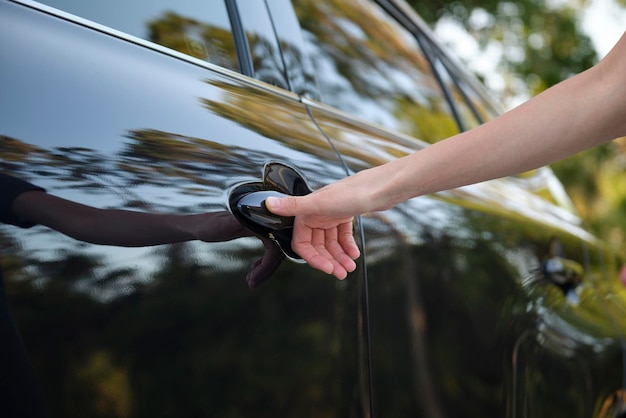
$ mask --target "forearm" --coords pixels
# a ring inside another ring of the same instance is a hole
[[[179,216],[164,214],[143,213],[131,211],[93,209],[94,213],[83,217],[71,222],[67,222],[57,217],[49,217],[40,223],[76,239],[95,244],[131,247],[148,246],[189,241],[197,239],[194,229],[195,220],[199,215],[191,215]]]
[[[360,253],[351,233],[353,216],[364,213],[386,209],[410,198],[522,172],[548,164],[590,147],[626,134],[626,34],[605,60],[590,70],[552,88],[521,106],[479,127],[433,145],[406,157],[363,171],[334,183],[305,196],[267,199],[266,204],[273,213],[288,216],[296,216],[292,246],[311,266],[342,279],[356,267],[353,261]]]
[[[408,198],[515,174],[549,164],[601,143],[626,135],[626,42],[624,37],[604,61],[593,68],[550,89],[517,108],[484,125],[436,144],[414,154],[377,168],[364,175],[370,177],[369,188],[371,194],[372,210],[390,207]]]
[[[27,192],[18,197],[13,204],[13,211],[23,218],[35,223],[49,227],[75,239],[96,244],[133,247],[174,243],[200,239],[207,241],[212,241],[232,239],[246,235],[245,230],[237,225],[228,212],[217,212],[209,214],[187,215],[156,214],[121,210],[111,210],[99,209],[84,205],[41,192]]]

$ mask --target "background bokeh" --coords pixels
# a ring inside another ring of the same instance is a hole
[[[626,0],[517,0],[513,1],[485,0],[454,1],[436,0],[425,2],[409,0],[411,4],[441,38],[493,92],[503,98],[505,108],[511,108],[568,77],[586,69],[604,57],[626,29]],[[553,168],[558,177],[562,180],[579,213],[589,228],[613,247],[623,258],[626,254],[626,139],[621,139],[582,153],[555,164]]]

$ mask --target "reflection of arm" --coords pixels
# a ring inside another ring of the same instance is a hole
[[[252,235],[230,213],[225,211],[191,215],[154,214],[120,210],[98,209],[47,194],[43,189],[17,178],[0,173],[0,222],[26,228],[38,224],[44,225],[76,239],[97,244],[132,247],[165,244],[195,240],[210,242],[225,241]],[[285,258],[278,246],[267,239],[261,237],[265,250],[264,256],[253,264],[246,278],[250,288],[256,288],[269,279]]]
[[[121,210],[98,209],[70,201],[39,191],[29,191],[19,195],[14,201],[12,208],[15,215],[28,222],[47,226],[64,234],[79,240],[97,244],[125,246],[129,247],[154,245],[187,241],[196,239],[210,242],[215,241],[224,241],[250,235],[227,211],[193,215],[181,215],[155,214]]]

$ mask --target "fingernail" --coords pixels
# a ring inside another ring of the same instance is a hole
[[[273,208],[276,208],[280,206],[280,199],[279,199],[275,197],[267,197],[266,202],[266,206]]]

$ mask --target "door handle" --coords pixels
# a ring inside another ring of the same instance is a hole
[[[262,179],[258,182],[249,182],[237,185],[229,193],[229,208],[234,217],[245,227],[257,235],[272,240],[289,259],[302,262],[302,258],[292,249],[291,244],[293,232],[294,217],[288,217],[277,215],[269,211],[264,203],[267,197],[301,196],[311,193],[311,189],[301,174],[295,169],[281,162],[271,161],[264,166]]]

